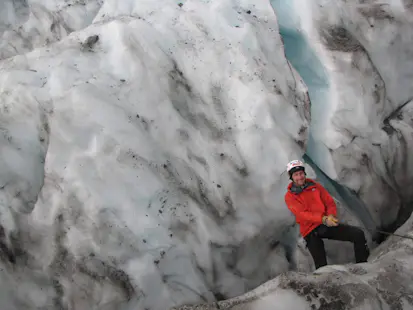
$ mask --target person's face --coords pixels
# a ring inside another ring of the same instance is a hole
[[[300,186],[304,185],[306,177],[305,174],[305,172],[300,170],[293,173],[292,176],[293,182],[299,186]]]

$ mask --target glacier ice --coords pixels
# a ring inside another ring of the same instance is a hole
[[[292,157],[302,156],[306,144],[309,110],[307,89],[285,58],[274,13],[269,3],[262,1],[252,4],[246,1],[188,1],[182,6],[166,1],[106,1],[98,8],[99,1],[91,1],[92,11],[68,11],[81,3],[31,4],[26,16],[11,18],[3,35],[0,69],[1,124],[2,128],[1,161],[2,247],[9,257],[2,260],[1,301],[11,309],[81,309],[126,307],[160,309],[184,303],[232,297],[246,292],[290,267],[287,255],[295,230],[287,231],[294,222],[284,205],[283,194],[288,181],[284,172],[285,163]],[[72,23],[69,30],[53,34],[48,27],[59,17],[60,27]],[[17,39],[24,39],[24,48],[15,48]]]
[[[330,81],[328,75],[324,66],[316,52],[312,47],[310,42],[311,38],[306,38],[301,29],[301,22],[300,17],[292,3],[280,0],[272,0],[271,3],[277,16],[280,27],[280,33],[283,39],[286,57],[292,64],[299,73],[308,88],[311,102],[311,123],[306,153],[316,160],[317,165],[324,171],[330,172],[328,175],[332,178],[336,178],[336,175],[331,173],[331,168],[334,164],[331,157],[328,152],[323,143],[319,143],[323,139],[319,134],[326,134],[331,135],[331,132],[322,132],[331,117],[331,105],[327,105],[330,88]]]
[[[280,28],[280,33],[284,42],[286,57],[299,72],[309,90],[309,96],[312,103],[311,108],[311,123],[306,152],[316,159],[319,166],[315,166],[313,161],[309,156],[305,156],[305,161],[313,166],[317,171],[317,177],[335,198],[339,200],[348,209],[369,229],[374,229],[376,226],[370,213],[364,203],[360,200],[346,187],[331,179],[331,177],[337,178],[335,174],[328,176],[323,172],[332,170],[328,167],[334,165],[328,150],[323,143],[320,143],[318,134],[323,133],[323,129],[331,116],[326,113],[329,109],[328,98],[329,90],[330,86],[329,79],[323,64],[314,50],[310,45],[309,38],[304,37],[300,30],[300,20],[296,10],[284,1],[272,0],[271,3],[277,15]]]
[[[86,27],[92,23],[104,0],[3,0],[0,4],[0,59],[8,58],[17,55],[24,54],[34,49],[56,42],[65,37],[72,32],[80,30]]]
[[[411,59],[413,36],[412,30],[413,18],[410,7],[407,3],[384,1],[380,3],[361,1],[355,3],[344,1],[327,2],[322,0],[310,2],[298,0],[290,1],[287,6],[283,1],[271,0],[271,4],[279,14],[280,28],[286,41],[286,54],[303,78],[308,87],[311,100],[311,118],[310,135],[306,152],[312,159],[329,177],[352,190],[368,208],[376,226],[381,227],[396,227],[405,221],[412,210],[412,193],[404,188],[411,180],[413,168],[407,147],[411,144],[411,126],[408,115],[404,116],[402,106],[408,106],[413,97],[411,88],[413,63]],[[402,122],[403,131],[394,123]]]
[[[392,236],[373,251],[367,263],[325,266],[311,274],[300,272],[286,272],[274,279],[270,280],[247,293],[233,298],[216,302],[194,305],[188,305],[170,308],[174,310],[216,310],[220,309],[243,310],[257,310],[284,309],[289,306],[295,309],[364,309],[368,310],[383,309],[413,309],[413,287],[411,279],[413,272],[413,242],[408,239],[402,239]],[[398,229],[398,233],[413,237],[413,216]]]
[[[411,192],[407,188],[411,185],[412,169],[409,148],[412,142],[411,87],[411,72],[412,24],[412,5],[407,2],[378,3],[362,1],[357,4],[345,1],[330,2],[324,1],[282,1],[272,0],[271,4],[276,11],[286,49],[286,55],[308,86],[311,102],[311,123],[307,151],[307,162],[313,161],[318,165],[317,174],[336,196],[347,196],[346,203],[356,202],[347,206],[369,229],[374,225],[396,228],[410,218],[397,232],[413,237]],[[327,266],[310,276],[305,273],[286,273],[241,296],[216,303],[192,305],[174,309],[284,309],[290,307],[302,309],[413,309],[413,290],[410,279],[413,273],[412,240],[391,237],[373,251],[368,263],[342,266]],[[346,185],[360,197],[361,201],[347,199],[354,198],[341,184]],[[370,212],[366,214],[365,205]]]
[[[269,1],[230,0],[154,1],[77,0],[41,1],[37,0],[3,1],[0,5],[0,203],[0,299],[3,309],[160,309],[220,301],[220,309],[279,309],[341,304],[356,293],[336,285],[340,279],[366,293],[371,306],[398,304],[408,310],[410,300],[399,295],[412,293],[411,241],[391,237],[376,249],[368,264],[327,267],[310,276],[312,261],[282,200],[288,180],[284,171],[285,163],[308,153],[318,166],[313,172],[337,197],[344,196],[334,184],[344,184],[359,194],[377,225],[410,217],[408,205],[411,193],[396,188],[412,179],[410,156],[413,113],[408,85],[410,77],[408,51],[410,17],[400,5],[385,7],[398,22],[395,26],[386,19],[367,23],[359,17],[371,4],[358,11],[342,1],[333,4],[321,1],[309,11],[307,2],[291,1],[277,17]],[[320,38],[341,20],[369,54],[337,51]],[[339,201],[339,217],[357,225],[369,218],[351,209],[346,199]],[[346,244],[332,245],[328,260],[343,264],[352,259]],[[289,50],[287,40],[307,42],[310,49]],[[412,234],[411,217],[398,231]],[[390,35],[377,44],[377,37],[399,31],[392,46]],[[375,165],[360,171],[360,162],[367,157]],[[319,281],[329,283],[325,292],[318,291]],[[399,284],[397,291],[387,283],[389,277]],[[375,83],[384,88],[375,93],[370,89]],[[348,67],[353,57],[359,68]],[[379,105],[374,104],[375,94],[381,95]],[[397,208],[384,207],[393,199]],[[356,162],[348,154],[362,158]],[[301,294],[313,296],[309,302]],[[359,305],[356,297],[350,307]],[[331,105],[314,105],[322,101]],[[400,200],[406,207],[398,208]]]
[[[307,144],[306,153],[311,155],[317,159],[323,158],[322,162],[318,161],[319,166],[315,165],[309,156],[304,157],[306,163],[309,163],[317,172],[317,178],[340,202],[338,211],[340,219],[345,222],[372,229],[376,226],[369,212],[363,203],[350,191],[333,180],[329,176],[324,174],[323,170],[328,170],[328,166],[333,164],[332,158],[323,143],[319,143],[317,135],[326,124],[331,116],[327,112],[329,107],[324,104],[327,100],[330,85],[327,74],[323,65],[305,37],[303,36],[299,30],[300,21],[295,11],[287,2],[273,0],[271,3],[277,15],[280,31],[284,44],[286,57],[297,70],[308,88],[309,95],[311,102],[311,122],[309,136]],[[326,250],[328,258],[331,263],[343,263],[351,261],[352,257],[352,248],[351,244],[344,244],[339,247],[340,251],[337,251],[338,242],[335,241],[325,240]],[[368,229],[365,234],[370,235]]]

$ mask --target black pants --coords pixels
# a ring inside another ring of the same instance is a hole
[[[327,265],[327,262],[323,238],[342,241],[349,241],[353,243],[356,263],[366,262],[369,255],[369,251],[364,233],[361,229],[349,225],[341,224],[332,228],[324,225],[320,225],[304,238],[307,244],[307,247],[313,258],[316,269],[321,267]]]

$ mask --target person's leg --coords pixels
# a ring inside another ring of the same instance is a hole
[[[354,244],[354,248],[356,263],[367,262],[368,257],[370,253],[364,233],[361,229],[350,225],[341,224],[335,227],[327,227],[318,233],[320,238],[324,238],[342,241],[349,241]]]
[[[313,232],[304,237],[308,249],[313,259],[315,266],[316,270],[317,269],[323,266],[327,265],[327,263],[325,249],[323,240],[316,235],[313,230]]]

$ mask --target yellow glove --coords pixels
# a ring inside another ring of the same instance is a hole
[[[338,226],[338,219],[333,215],[329,215],[327,216],[323,216],[323,223],[327,226],[329,227]]]

